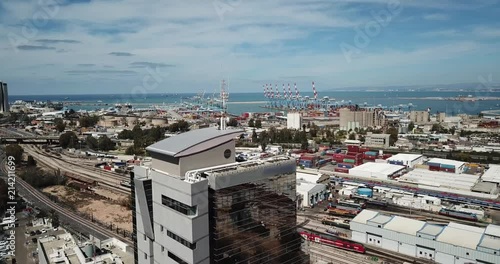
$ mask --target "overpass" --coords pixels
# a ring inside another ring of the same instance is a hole
[[[59,144],[59,137],[57,136],[0,136],[0,144]]]

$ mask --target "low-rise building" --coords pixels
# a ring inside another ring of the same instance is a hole
[[[447,225],[434,225],[426,222],[398,216],[393,216],[384,214],[374,211],[365,209],[356,216],[350,223],[350,228],[352,231],[352,240],[362,243],[367,244],[403,254],[413,257],[431,260],[437,263],[455,264],[474,263],[500,263],[500,226],[490,224],[485,228],[475,227],[451,222]]]
[[[389,137],[390,139],[390,134],[373,134],[372,132],[368,132],[366,136],[365,137],[365,141],[364,145],[368,147],[388,148],[390,146],[390,142]]]
[[[424,159],[423,155],[416,154],[412,154],[400,153],[388,158],[387,161],[390,164],[401,165],[406,166],[409,168],[413,168],[418,164],[423,164],[424,160]]]

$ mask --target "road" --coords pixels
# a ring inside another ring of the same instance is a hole
[[[73,229],[82,234],[86,235],[90,234],[100,239],[106,239],[112,237],[114,237],[126,243],[133,248],[133,242],[130,237],[126,238],[83,217],[53,202],[42,193],[18,177],[16,177],[16,188],[17,194],[36,205],[39,208],[47,212],[54,210],[58,213],[61,222],[66,223]],[[0,172],[2,178],[6,178],[5,158],[2,152],[2,164]]]

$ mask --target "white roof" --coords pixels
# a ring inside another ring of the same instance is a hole
[[[391,164],[383,163],[368,162],[361,165],[355,167],[349,170],[349,174],[356,175],[356,172],[360,172],[361,171],[365,172],[367,171],[376,174],[376,173],[381,174],[388,176],[389,176],[405,168],[404,166]]]
[[[412,219],[410,219],[398,216],[394,216],[392,220],[385,224],[384,229],[392,230],[397,232],[402,233],[413,235],[416,235],[417,231],[421,230],[424,225],[426,224],[425,222]]]
[[[366,224],[367,221],[375,217],[375,216],[379,214],[378,212],[370,210],[364,209],[354,218],[353,218],[351,222],[355,222],[359,223]]]
[[[378,224],[385,224],[389,222],[393,217],[388,215],[380,214],[376,215],[378,216],[372,217],[374,218],[368,220],[368,222],[372,222]]]
[[[319,179],[320,179],[322,175],[320,174],[315,174],[298,172],[297,171],[296,176],[297,181],[302,180],[309,183],[317,183]]]
[[[458,161],[454,160],[446,159],[437,158],[433,158],[428,161],[430,163],[436,163],[449,165],[453,165],[457,168],[458,168],[465,164],[465,162]]]
[[[416,169],[399,178],[399,182],[409,182],[415,184],[422,185],[426,185],[443,188],[447,188],[459,190],[465,190],[470,191],[473,186],[478,182],[479,176],[475,175],[464,174],[460,174],[445,172],[435,171],[431,171],[423,169]]]
[[[416,154],[412,154],[400,153],[388,158],[387,160],[390,161],[412,161],[421,157],[422,157],[422,155]]]
[[[487,226],[485,230],[485,234],[493,236],[500,237],[500,226],[496,225],[493,225],[491,224]]]
[[[488,182],[500,183],[500,165],[489,165],[489,169],[481,176],[482,180]]]
[[[442,242],[462,247],[473,249],[475,250],[480,242],[483,235],[484,229],[478,227],[474,227],[450,222],[444,229],[441,233],[436,240]]]
[[[425,225],[422,229],[417,232],[420,233],[428,235],[435,236],[439,235],[440,233],[444,228],[444,226],[429,224],[425,224]]]
[[[296,191],[300,193],[318,193],[326,189],[326,185],[322,184],[318,184],[308,183],[300,182],[302,183],[297,183],[297,186]]]
[[[500,250],[500,241],[499,239],[487,236],[484,236],[478,246],[490,249],[499,250]]]

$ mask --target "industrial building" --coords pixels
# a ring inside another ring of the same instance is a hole
[[[222,129],[208,128],[193,130],[161,141],[149,146],[147,150],[152,158],[152,167],[135,166],[134,172],[133,192],[135,196],[134,221],[133,225],[136,238],[135,264],[172,263],[302,263],[301,240],[296,228],[296,160],[283,157],[235,163],[235,144],[234,139],[244,132],[236,129],[226,129],[221,125]]]
[[[360,177],[371,178],[375,178],[379,180],[386,180],[400,173],[404,172],[405,168],[404,166],[384,163],[379,163],[369,162],[355,167],[349,170],[349,174],[355,176]]]
[[[410,113],[410,117],[409,119],[416,124],[424,124],[429,122],[430,120],[430,116],[428,111],[411,111]]]
[[[364,145],[368,147],[384,148],[388,148],[390,146],[389,142],[390,134],[374,134],[371,132],[367,132],[367,133],[365,137],[365,141]]]
[[[9,111],[8,89],[7,84],[7,83],[0,81],[0,113],[8,113]]]
[[[498,197],[498,192],[494,186],[486,188],[491,191],[491,193],[473,192],[472,191],[477,184],[483,185],[485,184],[478,179],[481,178],[477,175],[464,174],[450,173],[438,171],[431,171],[423,169],[415,169],[398,178],[398,182],[415,184],[420,188],[437,191],[464,195],[485,198],[494,198]]]
[[[302,118],[301,113],[297,112],[289,112],[287,115],[287,128],[290,129],[295,129],[299,130],[302,129]]]
[[[102,241],[94,239],[83,244],[79,245],[70,233],[64,231],[57,234],[47,236],[43,238],[39,238],[37,242],[38,263],[43,264],[63,263],[78,264],[105,263],[132,263],[133,259],[132,254],[126,252],[128,247],[125,243],[114,238],[107,239]]]
[[[489,169],[485,171],[481,178],[483,182],[489,182],[499,184],[500,182],[500,165],[489,165]]]
[[[317,184],[302,182],[297,182],[297,194],[299,197],[299,205],[298,203],[299,208],[314,207],[317,203],[328,199],[329,193],[325,184]]]
[[[348,108],[344,108],[339,110],[339,125],[341,130],[345,130],[347,131],[351,129],[353,130],[356,128],[372,127],[382,125],[384,121],[383,115],[378,112],[370,111],[352,111]]]
[[[464,162],[446,159],[436,158],[431,158],[427,163],[428,167],[429,165],[429,170],[443,171],[457,173],[462,173],[464,170],[465,166],[463,165],[467,164]]]
[[[311,173],[297,172],[296,175],[297,182],[303,182],[317,184],[328,184],[330,181],[330,176],[325,174],[317,173]]]
[[[356,216],[350,223],[350,228],[352,231],[352,240],[418,258],[428,259],[438,263],[453,264],[478,263],[489,264],[500,263],[500,226],[490,224],[485,228],[475,227],[451,222],[447,225],[435,225],[405,217],[387,215],[378,212],[365,209]]]
[[[424,159],[423,155],[413,154],[408,154],[400,153],[388,158],[387,161],[390,164],[401,165],[405,166],[409,168],[413,168],[418,164],[423,164],[424,160]]]

